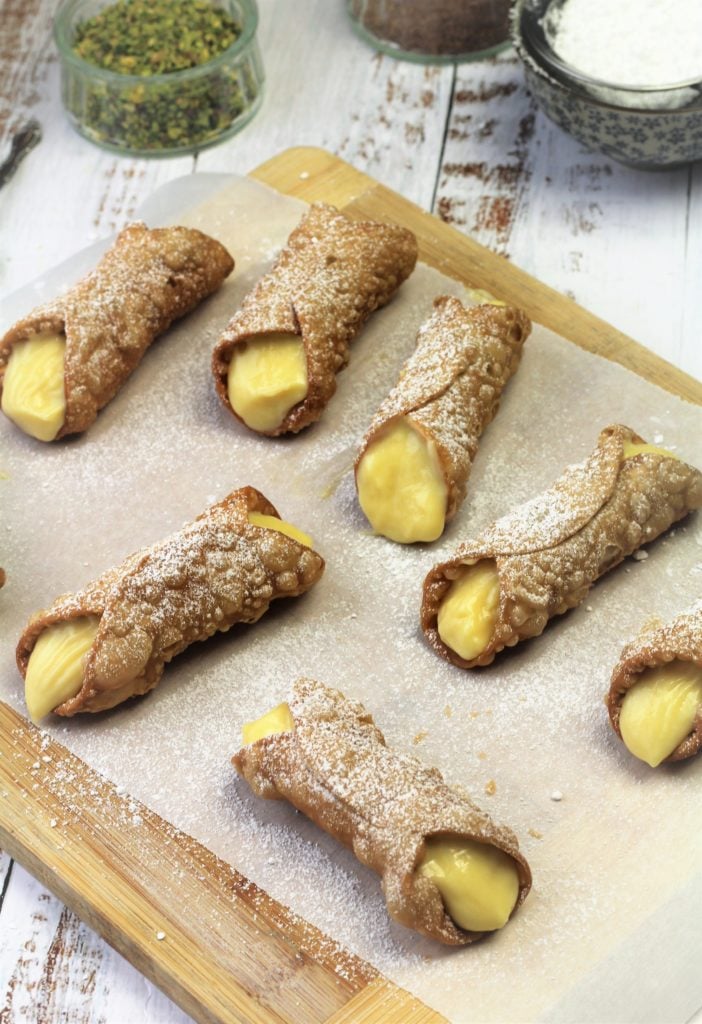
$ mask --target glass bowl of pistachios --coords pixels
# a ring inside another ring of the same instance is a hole
[[[135,156],[160,156],[194,153],[239,131],[253,116],[261,104],[264,76],[256,35],[258,16],[255,0],[64,0],[54,20],[54,35],[60,58],[62,102],[72,123],[81,135],[108,150]]]

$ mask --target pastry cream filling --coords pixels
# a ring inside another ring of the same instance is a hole
[[[424,855],[417,871],[435,883],[440,892],[447,912],[458,927],[470,931],[490,931],[502,928],[509,919],[519,894],[519,879],[514,861],[502,851],[494,847],[456,836],[432,836],[426,842]]]
[[[64,334],[37,334],[26,340],[14,344],[4,373],[1,408],[4,413],[24,432],[42,441],[50,441],[54,439],[63,425],[65,418],[64,363],[66,340]]]
[[[664,448],[646,443],[636,444],[628,441],[624,443],[624,459],[631,458],[639,454],[646,453],[650,453],[657,454],[674,459],[680,458],[672,452]]]
[[[498,615],[500,595],[499,578],[495,562],[487,559],[465,568],[452,584],[441,604],[438,613],[438,634],[443,643],[465,660],[472,660],[480,655],[490,643]]]
[[[25,677],[25,699],[30,716],[34,722],[38,722],[61,704],[78,694],[83,682],[84,660],[94,641],[100,621],[97,616],[86,616],[49,626],[41,633],[30,656]]]
[[[248,517],[249,522],[253,525],[283,533],[305,546],[311,548],[314,546],[312,538],[291,524],[274,516],[271,516],[256,512],[249,512]]]
[[[642,673],[639,680],[625,693],[620,714],[619,725],[623,741],[632,754],[654,767],[666,759],[692,731],[696,715],[702,706],[702,668],[692,663],[675,660],[663,666],[648,669]]]
[[[447,500],[447,488],[435,445],[424,437],[406,418],[401,418],[370,443],[359,464],[356,476],[359,500],[362,510],[376,532],[398,543],[410,543],[435,540],[443,533]]]
[[[268,736],[291,731],[295,728],[291,712],[287,703],[282,703],[255,721],[244,723],[242,730],[242,741],[244,745],[248,745]]]
[[[473,303],[480,304],[487,304],[499,307],[507,307],[506,302],[495,297],[487,290],[480,288],[471,288],[467,287],[466,290],[469,298]]]
[[[277,428],[291,409],[306,397],[308,390],[307,364],[303,341],[299,336],[281,333],[270,333],[248,341],[233,351],[228,372],[228,395],[231,406],[249,428],[259,431],[271,431]]]

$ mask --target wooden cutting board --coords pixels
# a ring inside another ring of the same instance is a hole
[[[426,1024],[444,1019],[274,900],[198,843],[123,795],[58,743],[49,742],[7,705],[0,703],[0,844],[197,1021],[328,1024]],[[449,275],[523,307],[532,318],[584,348],[615,361],[677,395],[702,405],[702,385],[557,293],[322,149],[300,148],[285,151],[254,171],[251,176],[284,193],[309,201],[324,200],[345,209],[349,216],[394,221],[413,229],[419,240],[421,259]],[[36,783],[50,775],[61,779],[60,787]]]

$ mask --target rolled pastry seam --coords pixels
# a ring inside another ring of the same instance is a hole
[[[27,695],[29,707],[66,716],[84,711],[99,712],[152,689],[159,682],[166,663],[193,643],[229,629],[235,623],[254,623],[266,612],[273,599],[303,594],[321,577],[325,561],[306,543],[310,539],[296,530],[296,538],[267,499],[254,488],[245,487],[235,491],[166,540],[134,554],[75,594],[64,595],[31,619],[18,642],[17,662],[22,675],[40,689],[42,680],[27,669],[43,634],[58,625],[75,624],[81,635],[66,637],[67,644],[80,646],[91,621],[97,628],[82,656],[82,668],[73,692],[49,709],[42,705],[42,690]]]
[[[643,631],[625,647],[613,671],[606,704],[613,729],[633,754],[654,767],[661,763],[673,762],[692,757],[702,748],[702,600],[666,624]]]
[[[220,286],[235,264],[221,243],[195,229],[180,227],[149,229],[141,222],[126,226],[92,272],[60,298],[38,308],[12,326],[0,342],[0,385],[3,389],[2,408],[24,430],[46,442],[86,430],[131,375],[151,343],[177,319],[188,313]]]
[[[251,429],[270,436],[298,431],[318,420],[336,388],[336,374],[347,365],[350,344],[372,312],[387,303],[416,265],[417,241],[410,231],[391,224],[352,221],[330,205],[314,204],[293,231],[270,272],[259,281],[230,322],[213,352],[212,369],[218,394],[228,410]]]
[[[233,764],[257,795],[270,799],[285,799],[339,841],[350,847],[359,860],[380,875],[389,913],[401,924],[452,946],[470,943],[485,933],[459,927],[447,910],[437,881],[444,871],[451,846],[479,850],[483,883],[493,872],[511,875],[515,883],[504,917],[511,916],[525,899],[532,883],[530,869],[511,830],[495,825],[460,788],[446,784],[439,770],[387,747],[383,736],[364,707],[311,678],[295,682],[289,701],[258,722],[245,728],[246,743],[233,758]],[[490,902],[490,892],[472,893],[477,902]]]
[[[438,654],[464,669],[490,664],[501,650],[542,633],[549,619],[581,604],[596,579],[693,510],[702,506],[702,474],[670,453],[649,445],[629,427],[617,425],[602,430],[593,453],[583,463],[569,467],[549,490],[491,525],[481,536],[460,546],[452,558],[433,567],[425,578],[420,622],[428,642]],[[462,631],[461,618],[468,622],[462,654],[453,639]]]
[[[503,388],[519,366],[523,346],[532,326],[522,310],[488,304],[466,309],[457,298],[442,296],[435,300],[433,313],[419,330],[416,349],[400,372],[399,381],[378,410],[363,441],[356,462],[356,484],[361,506],[375,531],[401,543],[437,540],[463,500],[480,436],[496,414]]]

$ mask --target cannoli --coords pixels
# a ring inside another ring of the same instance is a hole
[[[257,795],[270,799],[286,799],[337,840],[351,848],[358,859],[380,875],[389,913],[400,923],[446,944],[463,945],[503,926],[525,899],[531,886],[530,869],[511,830],[495,825],[459,787],[447,785],[439,771],[410,756],[388,748],[382,734],[365,708],[315,680],[301,679],[294,684],[290,700],[244,728],[243,745],[232,762]]]
[[[462,668],[486,665],[504,648],[541,634],[549,619],[579,605],[599,577],[692,510],[702,506],[702,474],[666,450],[648,444],[628,427],[617,425],[603,429],[593,452],[585,462],[567,468],[552,488],[490,526],[481,536],[460,546],[452,558],[433,567],[425,579],[420,622],[429,644],[442,656]]]
[[[354,469],[360,505],[375,532],[399,543],[437,540],[463,500],[480,436],[496,414],[504,386],[520,364],[522,346],[532,325],[521,310],[489,304],[466,309],[457,298],[442,296],[435,300],[433,313],[420,329],[415,350],[402,369],[397,384],[379,408],[364,439]]]
[[[278,518],[278,513],[262,494],[249,486],[235,491],[166,540],[134,554],[75,594],[64,595],[31,619],[18,642],[17,663],[25,681],[25,697],[30,715],[35,722],[51,712],[61,715],[101,711],[154,688],[160,680],[165,664],[194,642],[228,630],[234,623],[256,623],[275,598],[296,596],[308,590],[322,575],[325,561],[312,549],[312,539]]]
[[[230,322],[213,353],[212,365],[217,391],[226,408],[250,429],[271,436],[298,431],[318,420],[336,388],[336,374],[347,365],[350,344],[372,312],[387,303],[416,265],[417,243],[411,232],[398,226],[372,222],[352,221],[331,206],[315,203],[293,231],[270,272],[259,281]]]
[[[0,342],[0,382],[2,411],[23,430],[41,441],[50,441],[86,430],[127,380],[155,338],[219,287],[233,269],[233,259],[220,243],[197,230],[181,227],[150,229],[139,222],[125,228],[94,270],[59,299],[38,308],[11,327]]]
[[[606,702],[612,727],[633,755],[654,767],[664,762],[673,762],[694,756],[702,747],[702,601],[698,601],[691,609],[664,625],[644,631],[625,647],[613,672]]]

